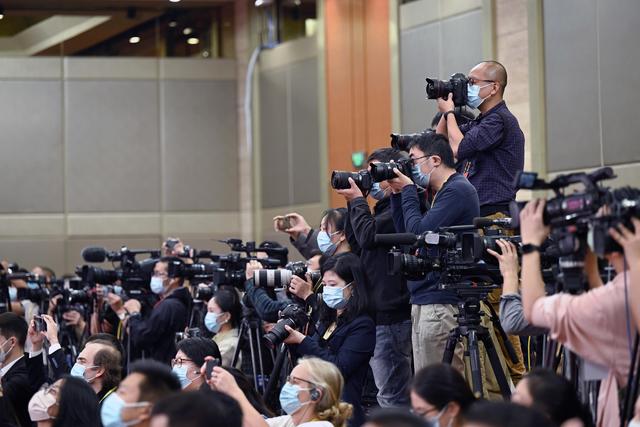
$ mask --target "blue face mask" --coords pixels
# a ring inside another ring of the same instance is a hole
[[[150,286],[151,291],[156,294],[162,294],[162,293],[164,289],[164,282],[162,278],[157,276],[153,276],[151,279]]]
[[[37,282],[27,282],[27,286],[31,289],[39,289],[39,286]]]
[[[141,402],[130,404],[126,404],[122,398],[115,392],[109,395],[103,402],[101,408],[101,420],[104,427],[125,427],[139,424],[139,420],[128,421],[130,422],[123,422],[121,413],[123,409],[129,407],[133,408],[147,406],[151,404],[148,402]]]
[[[324,231],[320,231],[317,236],[317,241],[319,249],[325,254],[331,257],[335,252],[337,248],[336,244],[331,242],[331,236],[328,232]]]
[[[323,300],[327,306],[333,309],[343,309],[348,304],[348,299],[344,299],[344,289],[352,285],[350,283],[343,287],[336,287],[324,286],[322,296]]]
[[[423,188],[428,188],[430,179],[430,174],[431,173],[427,174],[422,173],[420,166],[421,165],[414,165],[412,169],[412,176],[413,180],[416,184],[417,185]]]
[[[18,296],[18,292],[17,288],[13,287],[9,287],[9,296],[11,301],[16,301]]]
[[[175,373],[179,380],[181,384],[182,389],[184,389],[188,387],[194,380],[190,380],[187,376],[188,371],[188,367],[183,365],[184,366],[174,366],[172,369],[173,373]]]
[[[290,416],[303,406],[309,404],[309,402],[301,403],[298,396],[299,392],[303,390],[309,390],[307,389],[303,389],[296,385],[291,384],[287,382],[281,390],[279,398],[282,409]]]
[[[217,314],[212,312],[208,312],[205,316],[204,321],[204,323],[206,327],[210,332],[214,333],[218,333],[222,324],[218,322],[218,318],[223,314],[221,313]]]
[[[70,372],[70,375],[74,377],[81,378],[88,382],[92,381],[96,377],[86,378],[84,374],[85,374],[86,369],[91,368],[97,368],[97,366],[85,366],[80,364],[76,362],[73,366]]]
[[[483,86],[473,85],[468,85],[468,91],[467,95],[468,99],[467,101],[467,105],[472,108],[477,108],[483,103],[486,98],[481,98],[479,95],[480,90],[485,87],[490,85],[491,83]]]
[[[370,191],[370,195],[376,200],[382,200],[385,196],[385,191],[381,189],[380,184],[381,183],[376,182],[375,184],[374,182]]]
[[[428,419],[428,420],[431,424],[434,427],[441,427],[440,423],[440,419],[447,408],[446,404],[439,413],[434,417]],[[450,420],[449,424],[448,422],[448,427],[450,427],[452,423],[453,420]]]

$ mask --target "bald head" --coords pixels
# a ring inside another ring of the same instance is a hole
[[[496,61],[484,61],[475,66],[472,71],[479,71],[483,74],[485,79],[493,81],[500,85],[499,92],[502,96],[507,85],[507,73],[505,67],[500,63]]]

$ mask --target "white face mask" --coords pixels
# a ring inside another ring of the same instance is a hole
[[[7,340],[5,342],[0,345],[0,364],[3,364],[6,360],[9,354],[13,349],[15,345],[11,345],[8,350],[6,350],[7,346],[5,345],[11,341]]]
[[[158,295],[162,294],[164,289],[164,281],[162,277],[156,276],[152,276],[150,284],[150,288],[152,292]]]

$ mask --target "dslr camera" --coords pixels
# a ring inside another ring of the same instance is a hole
[[[467,105],[468,78],[463,73],[454,73],[448,81],[426,78],[426,92],[428,99],[435,99],[442,98],[446,99],[451,92],[452,98],[455,106],[459,107]]]
[[[306,281],[306,274],[309,273],[310,275],[311,282],[315,284],[320,280],[321,276],[319,271],[312,271],[308,270],[306,263],[302,261],[298,262],[290,262],[282,269],[262,269],[254,271],[254,282],[257,287],[280,288],[287,288],[291,281],[293,276],[297,276]]]
[[[279,313],[279,320],[270,332],[266,333],[263,337],[265,343],[269,348],[274,349],[280,344],[289,336],[289,332],[285,328],[286,325],[294,329],[303,330],[310,321],[310,318],[304,308],[297,304],[290,304],[283,308]]]

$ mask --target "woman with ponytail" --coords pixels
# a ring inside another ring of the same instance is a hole
[[[364,413],[361,403],[361,398],[370,360],[375,347],[376,334],[374,321],[368,316],[367,281],[358,256],[352,253],[341,253],[325,260],[321,265],[323,285],[322,304],[319,325],[314,335],[308,337],[296,330],[286,327],[290,334],[284,342],[289,345],[291,350],[302,356],[313,356],[332,363],[338,367],[345,381],[342,399],[353,405],[353,416],[348,426],[361,426],[364,422]]]
[[[280,403],[287,415],[279,417],[264,419],[260,413],[256,411],[240,389],[234,379],[227,371],[218,367],[214,368],[211,378],[208,382],[212,389],[225,393],[237,400],[241,407],[243,414],[243,427],[345,427],[352,413],[353,405],[340,401],[344,383],[343,377],[335,365],[317,358],[302,358],[291,372],[280,393]]]

